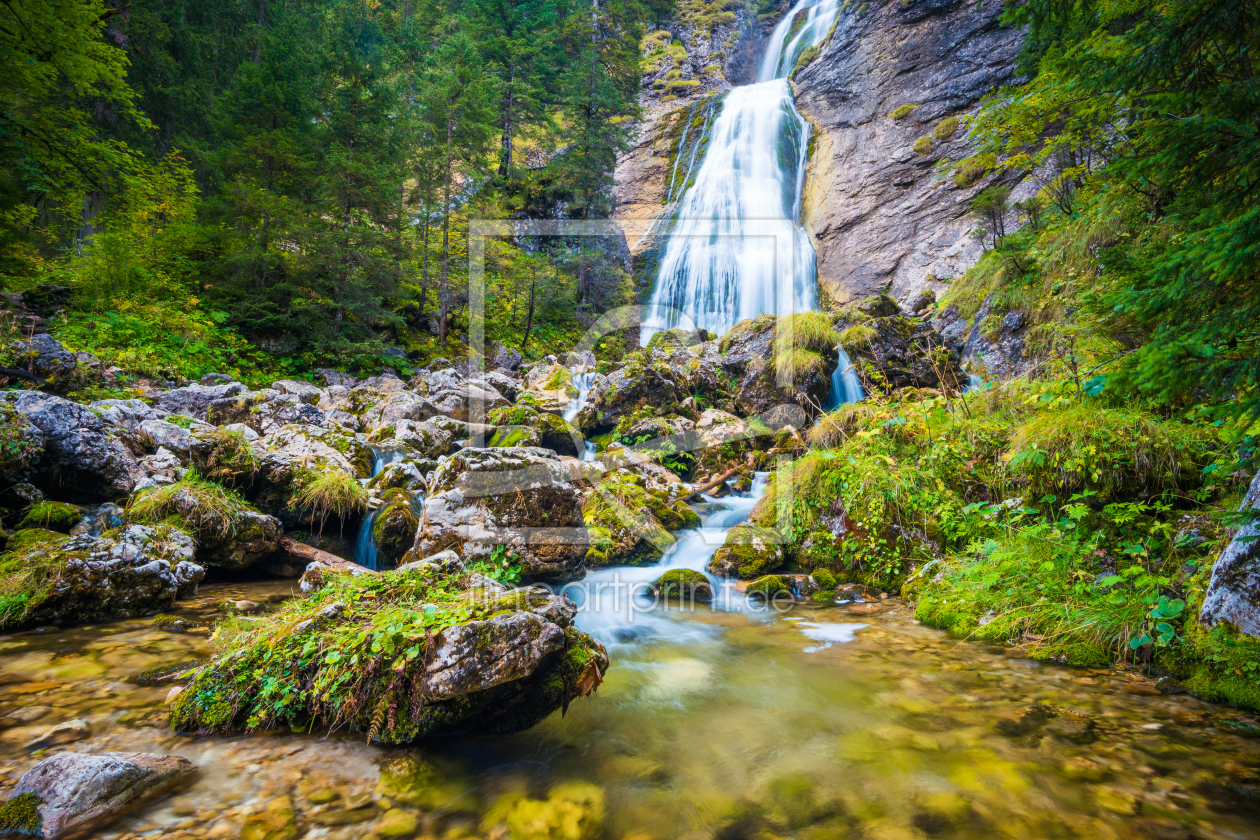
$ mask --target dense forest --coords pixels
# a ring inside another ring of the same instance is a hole
[[[2,284],[17,292],[42,284],[72,287],[74,301],[54,329],[60,337],[137,373],[196,376],[212,370],[300,372],[325,364],[370,371],[457,352],[467,328],[467,222],[469,218],[556,217],[599,220],[611,213],[612,170],[637,113],[639,41],[653,10],[629,1],[588,5],[551,2],[261,2],[251,7],[209,1],[175,4],[13,3],[4,11],[3,199]],[[488,338],[543,349],[573,345],[586,315],[629,300],[626,268],[606,243],[539,241],[492,242],[487,256],[491,298]]]

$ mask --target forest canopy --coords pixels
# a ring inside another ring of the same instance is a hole
[[[0,284],[9,291],[68,285],[74,294],[51,329],[71,346],[90,346],[106,360],[138,372],[192,376],[212,370],[301,371],[323,364],[366,370],[458,353],[466,326],[467,220],[474,218],[604,218],[611,212],[613,167],[637,116],[638,52],[644,21],[655,14],[631,0],[587,4],[558,0],[258,0],[248,3],[143,0],[117,9],[99,1],[14,0],[0,9],[0,39],[5,81],[0,108]],[[487,280],[493,290],[486,335],[540,352],[572,344],[598,312],[630,300],[630,279],[608,240],[520,239],[494,242],[487,256]]]

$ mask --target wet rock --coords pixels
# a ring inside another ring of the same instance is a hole
[[[183,757],[140,753],[109,752],[96,754],[64,752],[45,759],[23,775],[11,792],[10,800],[23,795],[37,798],[40,821],[40,836],[53,840],[88,836],[123,814],[147,803],[190,779],[195,773],[195,766]]]
[[[367,483],[368,493],[380,498],[385,491],[392,489],[401,489],[413,494],[424,493],[428,483],[428,477],[436,467],[436,462],[429,460],[406,459],[388,464]]]
[[[1026,352],[1026,334],[1029,324],[1021,311],[995,311],[991,294],[970,322],[964,320],[954,305],[948,307],[931,323],[947,347],[954,351],[974,372],[983,373],[982,378],[1004,380],[1023,375],[1031,369],[1035,361]]]
[[[1000,26],[1001,2],[967,3],[951,0],[908,0],[871,5],[862,14],[842,13],[818,58],[793,76],[799,110],[815,127],[803,198],[802,217],[816,248],[819,290],[837,304],[882,292],[901,299],[924,287],[944,291],[944,279],[959,277],[979,258],[983,248],[970,234],[976,223],[969,213],[969,199],[994,181],[990,176],[960,183],[938,176],[937,164],[953,175],[953,163],[974,154],[964,126],[945,133],[944,120],[969,116],[984,96],[1011,79],[1024,35],[1019,28]],[[912,147],[921,136],[936,136],[927,155],[916,154]],[[919,106],[899,120],[889,116],[902,105]],[[1031,185],[1018,189],[1012,200],[1024,198]]]
[[[1223,624],[1231,625],[1240,632],[1253,636],[1260,636],[1260,538],[1260,524],[1253,522],[1238,529],[1231,541],[1217,558],[1199,616],[1200,623],[1207,627]],[[1252,481],[1239,509],[1243,511],[1260,509],[1260,471]]]
[[[880,392],[890,394],[902,388],[944,388],[955,392],[968,385],[968,375],[960,368],[956,352],[940,352],[946,345],[943,337],[924,321],[901,313],[891,298],[880,294],[852,304],[835,316],[836,325],[865,393]]]
[[[590,535],[591,547],[587,554],[587,566],[594,567],[625,565],[652,565],[674,544],[675,538],[671,532],[700,526],[699,516],[686,505],[685,499],[690,493],[690,486],[681,483],[660,487],[645,477],[623,468],[606,473],[583,500],[583,516]]]
[[[588,394],[588,403],[575,418],[576,425],[586,434],[600,434],[612,429],[623,416],[649,405],[659,414],[676,413],[683,396],[678,384],[655,368],[641,362],[632,362],[611,373],[593,386]]]
[[[562,582],[582,578],[588,539],[582,519],[580,494],[556,455],[548,450],[530,447],[465,449],[442,461],[432,478],[415,545],[416,552],[422,556],[450,548],[466,561],[487,556],[499,545],[519,557],[523,574],[551,582]]]
[[[705,574],[689,569],[675,569],[667,572],[652,583],[649,590],[653,595],[668,599],[677,599],[685,602],[710,603],[713,598],[712,586]]]
[[[85,720],[75,719],[58,724],[25,744],[25,748],[29,750],[42,750],[51,747],[80,740],[91,735],[91,728]]]
[[[19,579],[10,582],[24,598],[21,608],[6,615],[2,626],[8,629],[81,623],[153,614],[169,607],[177,598],[195,594],[197,585],[204,578],[204,569],[190,561],[194,550],[192,539],[175,528],[132,525],[112,536],[61,537],[25,548],[26,563]]]
[[[730,530],[723,545],[714,554],[707,567],[709,572],[722,577],[735,577],[748,580],[757,578],[780,567],[785,559],[783,538],[776,530],[744,522]]]
[[[44,439],[44,455],[36,469],[36,479],[48,493],[71,500],[94,501],[120,498],[130,494],[143,475],[133,453],[117,439],[107,434],[100,419],[87,407],[59,397],[32,391],[18,391],[5,393],[2,398],[37,428]]]

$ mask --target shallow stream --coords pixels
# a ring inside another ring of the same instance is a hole
[[[187,756],[201,767],[194,785],[114,828],[105,837],[238,837],[249,814],[296,810],[298,835],[311,838],[510,836],[489,826],[506,821],[523,837],[687,838],[1162,837],[1260,838],[1260,746],[1254,718],[1186,696],[1161,696],[1134,672],[1073,669],[1007,657],[1003,650],[947,637],[914,621],[906,606],[890,598],[869,614],[854,615],[844,606],[796,606],[782,613],[656,610],[645,617],[657,627],[648,640],[610,644],[614,664],[599,692],[515,736],[449,738],[418,749],[376,748],[350,732],[316,737],[281,734],[202,740],[173,735],[164,723],[167,686],[133,682],[145,669],[208,655],[207,634],[158,632],[150,619],[0,638],[0,714],[28,717],[0,733],[0,772],[7,787],[38,760],[21,745],[54,724],[77,717],[90,722],[91,737],[58,749],[168,752]],[[204,587],[198,599],[180,604],[179,615],[203,623],[213,619],[222,601],[248,599],[265,604],[291,595],[288,583]]]

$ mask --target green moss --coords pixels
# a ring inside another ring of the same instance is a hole
[[[294,479],[289,500],[289,507],[294,510],[309,510],[314,517],[322,519],[330,515],[341,517],[366,508],[367,502],[366,490],[358,480],[341,469],[330,468],[318,471],[299,468]]]
[[[28,463],[37,457],[42,447],[41,440],[37,437],[28,437],[25,431],[29,424],[12,405],[0,399],[0,475]]]
[[[10,798],[0,805],[0,835],[18,834],[42,836],[42,816],[39,809],[44,803],[38,795],[33,793],[24,793]]]
[[[835,588],[837,581],[835,575],[825,568],[814,571],[811,575],[818,586],[824,590],[831,590]]]
[[[12,555],[16,555],[39,546],[48,545],[58,542],[67,538],[65,534],[54,531],[38,528],[29,528],[16,532],[9,540],[5,550]]]
[[[652,589],[664,598],[678,598],[686,601],[693,600],[703,603],[711,601],[713,596],[712,586],[705,574],[689,569],[673,569],[665,573],[652,584]]]
[[[955,166],[954,183],[962,189],[970,186],[985,175],[992,166],[992,161],[987,156],[977,156],[962,160]]]
[[[34,504],[17,526],[17,530],[37,528],[66,533],[84,519],[80,510],[75,506],[57,502],[45,501]]]
[[[856,352],[867,348],[870,341],[876,337],[878,333],[876,329],[866,324],[856,324],[846,328],[839,336],[839,344],[845,348],[847,352]]]
[[[933,131],[933,138],[940,142],[948,141],[953,136],[960,124],[959,118],[955,117],[949,117],[939,123]]]
[[[915,142],[913,146],[914,153],[920,156],[930,155],[933,150],[933,142],[931,137],[925,136],[920,136]]]
[[[128,505],[127,514],[130,521],[147,524],[157,524],[170,520],[184,526],[200,541],[223,538],[232,534],[242,513],[254,509],[234,491],[201,478],[190,470],[179,482],[151,490],[134,497]]]
[[[903,104],[889,114],[889,118],[895,120],[899,120],[903,119],[921,106],[917,104]]]
[[[607,660],[596,642],[572,628],[567,631],[568,649],[562,658],[520,683],[509,683],[444,701],[424,701],[425,668],[444,629],[514,610],[539,607],[548,596],[536,588],[517,590],[492,598],[481,598],[463,589],[465,581],[414,569],[361,576],[327,574],[324,586],[307,599],[292,599],[260,621],[221,624],[218,636],[224,652],[195,675],[191,684],[171,706],[171,726],[178,731],[196,731],[204,734],[266,730],[282,724],[299,729],[348,725],[383,743],[408,743],[427,735],[458,730],[475,720],[490,731],[511,731],[532,725],[577,693],[578,683],[590,662],[606,668]]]
[[[760,593],[769,596],[773,596],[782,592],[792,595],[791,588],[782,577],[775,575],[766,575],[749,584],[746,591],[749,593]]]

